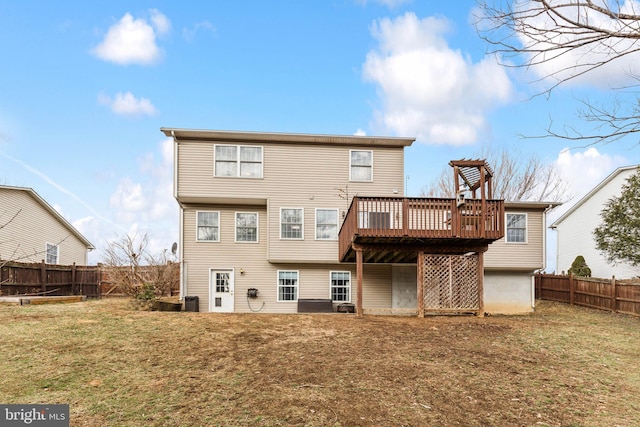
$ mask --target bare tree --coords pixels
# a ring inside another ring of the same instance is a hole
[[[568,186],[557,167],[553,164],[545,164],[538,157],[534,156],[524,159],[520,156],[503,149],[499,151],[484,146],[476,157],[485,159],[494,172],[493,189],[493,197],[510,201],[557,201],[565,199],[567,195]],[[421,196],[432,197],[455,197],[455,190],[452,170],[450,167],[443,170],[438,178],[421,190]]]
[[[150,238],[146,232],[142,236],[126,234],[110,242],[104,251],[103,262],[110,280],[119,287],[122,292],[139,300],[152,302],[159,297],[171,294],[172,287],[177,277],[176,273],[180,266],[168,258],[165,251],[158,255],[151,254],[148,249]]]
[[[492,1],[478,0],[478,11],[476,25],[481,38],[490,44],[505,67],[546,69],[540,80],[548,85],[543,92],[548,94],[558,86],[591,73],[612,63],[619,67],[631,56],[640,53],[640,11],[636,2],[615,0],[498,0]],[[582,142],[586,145],[610,142],[640,131],[640,108],[637,101],[637,83],[630,86],[610,88],[616,92],[611,106],[602,106],[583,100],[584,108],[579,111],[579,116],[594,127],[588,132],[583,132],[571,127],[563,127],[563,131],[554,131],[552,122],[544,135]],[[627,73],[638,82],[638,77],[630,68]]]

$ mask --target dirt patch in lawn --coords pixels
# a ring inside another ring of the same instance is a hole
[[[70,403],[72,425],[166,425],[351,426],[358,425],[425,426],[625,426],[640,425],[640,319],[546,302],[540,304],[535,315],[507,317],[356,317],[350,314],[238,315],[131,311],[124,300],[105,300],[54,306],[0,308],[0,367],[4,374],[0,395],[2,403]]]

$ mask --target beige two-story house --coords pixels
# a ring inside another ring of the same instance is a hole
[[[334,307],[352,303],[358,313],[417,314],[436,312],[525,312],[533,310],[531,272],[544,266],[544,212],[548,204],[513,205],[514,212],[505,212],[504,201],[491,199],[491,170],[481,162],[460,161],[452,165],[469,195],[453,199],[404,198],[404,148],[413,144],[414,138],[407,138],[244,132],[161,128],[163,133],[174,140],[174,195],[180,206],[181,297],[198,297],[199,311],[297,313],[301,301],[318,300],[331,301]],[[491,256],[492,243],[499,249]]]
[[[57,211],[31,188],[11,186],[0,186],[0,261],[37,262],[43,261],[48,264],[76,265],[87,265],[88,252],[94,248],[90,241],[85,237]]]

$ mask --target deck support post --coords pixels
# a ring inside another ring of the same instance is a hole
[[[359,318],[363,316],[362,299],[363,275],[363,254],[361,248],[356,248],[356,271],[357,281],[356,304],[356,314]]]
[[[425,317],[424,300],[424,289],[425,285],[424,280],[424,275],[425,253],[419,250],[417,258],[417,289],[418,311],[418,317],[423,318]]]

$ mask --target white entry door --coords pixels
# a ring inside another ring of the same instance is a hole
[[[233,269],[212,269],[210,277],[210,297],[209,306],[211,312],[234,312],[234,273]]]

